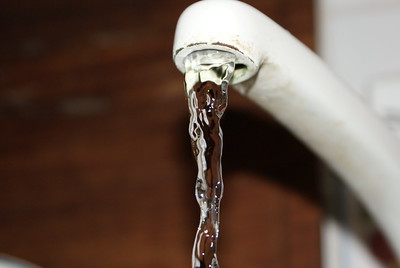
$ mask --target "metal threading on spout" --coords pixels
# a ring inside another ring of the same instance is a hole
[[[247,56],[237,48],[231,45],[220,43],[213,43],[209,45],[205,43],[196,43],[192,44],[189,44],[185,47],[178,48],[174,53],[173,57],[177,67],[181,72],[185,73],[185,63],[189,55],[197,52],[208,51],[214,51],[217,53],[210,53],[210,55],[216,54],[217,56],[218,52],[227,52],[231,54],[235,55],[235,70],[232,78],[229,84],[237,84],[245,81],[249,79],[255,75],[259,68],[259,67],[251,58]]]

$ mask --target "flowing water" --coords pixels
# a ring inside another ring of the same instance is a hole
[[[192,268],[219,268],[217,257],[217,242],[219,234],[220,203],[223,192],[223,184],[221,166],[222,144],[222,132],[220,126],[220,120],[227,106],[227,94],[228,84],[233,74],[235,57],[230,53],[215,51],[201,51],[193,53],[187,57],[185,64],[185,84],[190,114],[189,132],[191,140],[193,152],[197,163],[198,169],[197,177],[195,185],[195,195],[200,207],[200,221],[195,238],[192,255]]]

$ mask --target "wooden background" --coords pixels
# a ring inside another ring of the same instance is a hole
[[[193,1],[117,0],[47,0],[37,1],[22,0],[0,2],[0,252],[24,258],[47,268],[101,268],[156,267],[171,268],[190,267],[191,248],[200,213],[194,198],[195,165],[191,153],[187,131],[188,113],[183,88],[183,76],[176,69],[171,59],[174,30],[179,14]],[[225,139],[223,165],[225,183],[219,251],[220,264],[226,268],[257,267],[320,267],[319,223],[321,212],[315,172],[316,161],[312,154],[269,116],[231,90],[230,103],[223,122]],[[312,0],[251,0],[247,2],[267,14],[309,46],[313,47],[313,19]]]

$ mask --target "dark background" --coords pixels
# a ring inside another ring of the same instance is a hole
[[[0,252],[24,258],[44,267],[68,268],[153,267],[176,268],[190,267],[192,244],[200,213],[194,197],[195,165],[191,153],[187,131],[188,113],[183,87],[183,77],[174,66],[171,56],[175,26],[180,13],[194,1],[82,0],[21,1],[0,1]],[[306,149],[275,121],[250,102],[231,90],[229,104],[223,123],[225,141],[223,163],[225,190],[222,206],[221,237],[219,245],[219,258],[222,267],[308,267],[320,267],[319,226],[321,214],[315,172],[316,160]],[[313,48],[313,13],[312,0],[251,0],[247,2],[271,17],[307,45]]]

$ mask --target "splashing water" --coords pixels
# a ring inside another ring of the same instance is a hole
[[[192,255],[192,268],[219,268],[217,257],[217,243],[219,232],[220,203],[223,192],[223,184],[221,166],[222,144],[222,132],[220,126],[220,120],[227,106],[227,94],[228,84],[233,75],[235,58],[233,54],[225,52],[209,50],[191,53],[185,60],[185,84],[190,114],[189,134],[191,138],[192,148],[198,167],[198,171],[195,188],[195,195],[200,207],[200,223],[195,238]]]

